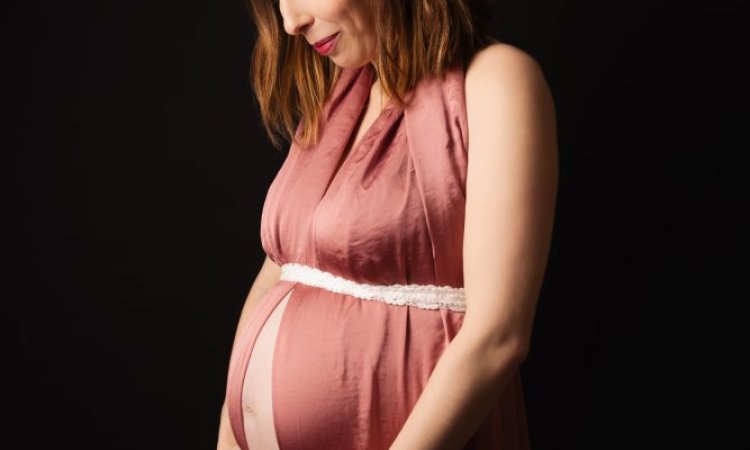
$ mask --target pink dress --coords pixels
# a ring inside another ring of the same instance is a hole
[[[282,268],[282,277],[260,300],[233,346],[227,381],[227,403],[232,431],[243,450],[387,450],[405,422],[443,351],[461,328],[464,312],[462,251],[468,148],[463,69],[458,64],[444,78],[423,79],[413,91],[412,101],[403,109],[395,105],[383,110],[348,155],[332,181],[334,171],[363,111],[374,78],[369,64],[358,68],[345,68],[324,108],[322,138],[308,153],[293,144],[268,191],[261,216],[261,244],[267,255]],[[526,450],[529,446],[523,391],[518,369],[494,409],[463,449]]]

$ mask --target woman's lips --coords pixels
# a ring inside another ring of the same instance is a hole
[[[318,42],[314,45],[315,50],[319,52],[320,54],[324,55],[331,51],[337,40],[339,34],[338,32]]]

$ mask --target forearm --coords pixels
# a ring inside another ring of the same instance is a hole
[[[470,335],[458,333],[443,353],[437,363],[423,391],[403,427],[389,450],[457,450],[462,448],[476,431],[495,405],[523,357],[518,345],[508,344],[491,347]]]

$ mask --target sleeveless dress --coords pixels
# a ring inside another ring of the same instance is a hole
[[[282,267],[281,279],[262,296],[232,348],[227,381],[227,404],[231,428],[242,450],[387,450],[404,424],[440,356],[461,327],[464,313],[462,251],[468,147],[463,67],[455,64],[443,78],[425,78],[409,93],[414,95],[404,108],[392,105],[381,112],[335,171],[361,115],[375,77],[369,64],[356,68],[343,68],[323,111],[321,140],[307,151],[293,143],[266,196],[261,215],[261,244],[268,257]],[[496,405],[463,449],[467,450],[526,450],[529,442],[520,369],[516,371]]]

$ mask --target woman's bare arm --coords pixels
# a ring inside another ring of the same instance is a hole
[[[242,309],[235,333],[234,340],[236,342],[247,321],[259,300],[279,279],[281,270],[279,266],[266,256],[263,264],[251,287]],[[220,421],[217,445],[217,450],[233,450],[240,449],[231,430],[225,398],[220,415]]]
[[[552,234],[558,175],[558,155],[556,133],[556,116],[552,95],[541,67],[529,54],[507,43],[491,45],[477,53],[466,72],[466,108],[470,140],[468,158],[463,256],[464,288],[466,292],[466,310],[461,328],[440,357],[411,413],[389,450],[444,450],[462,448],[488,416],[529,352],[535,310],[545,272]]]

